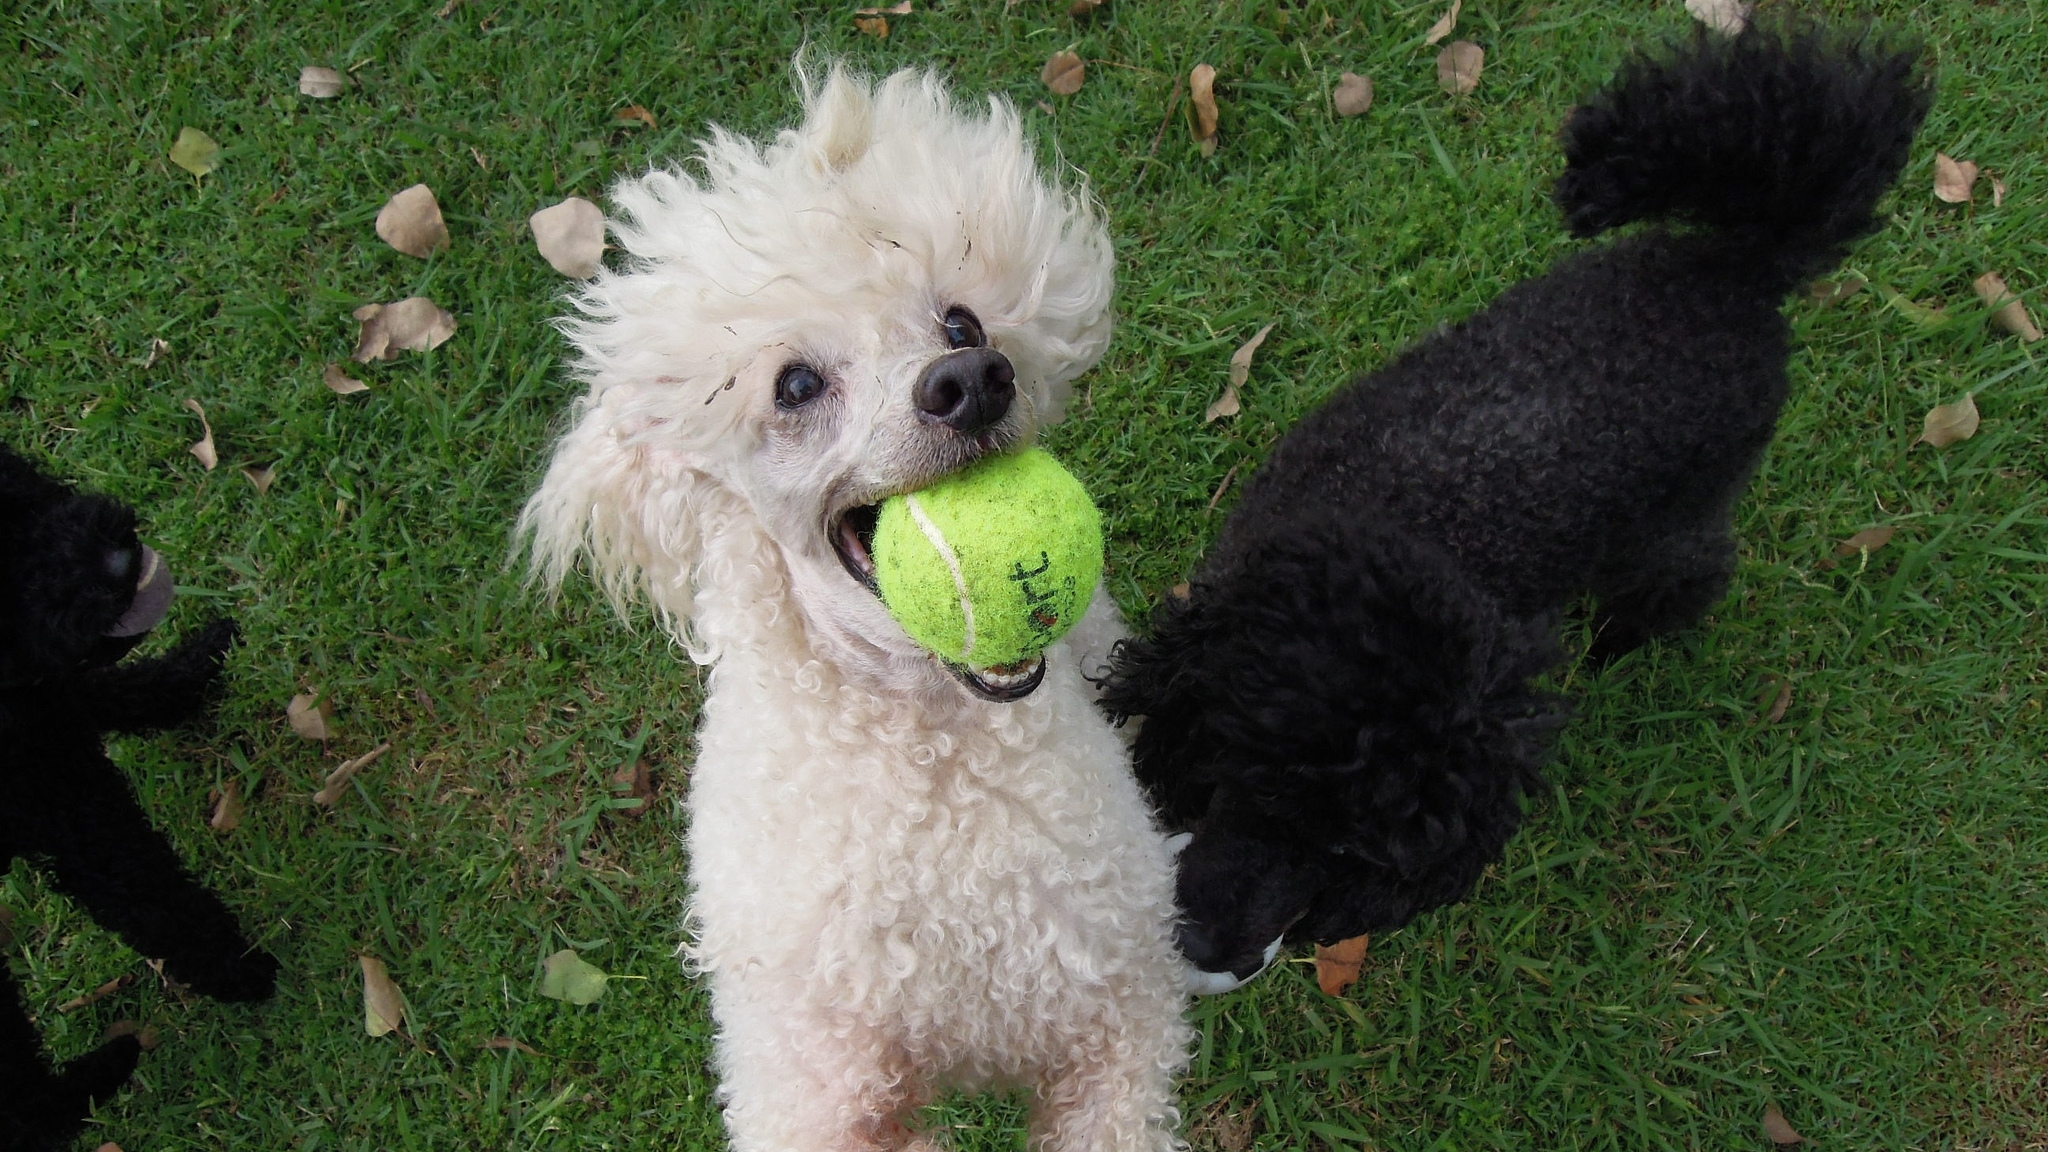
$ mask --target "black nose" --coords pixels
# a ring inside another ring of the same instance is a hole
[[[975,434],[999,422],[1010,409],[1014,396],[1014,369],[1006,357],[989,347],[959,349],[936,358],[926,369],[915,385],[914,400],[921,415],[964,434]]]

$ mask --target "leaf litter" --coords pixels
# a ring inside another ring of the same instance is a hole
[[[572,949],[563,949],[545,958],[539,991],[542,996],[578,1005],[587,1005],[597,1002],[604,995],[610,976],[598,967],[584,960]]]
[[[1230,360],[1229,378],[1224,392],[1206,411],[1204,422],[1209,423],[1238,414],[1241,409],[1238,390],[1247,381],[1253,357],[1277,322],[1270,322],[1236,350]]]
[[[334,712],[333,704],[316,689],[312,692],[296,694],[288,703],[286,717],[291,730],[305,740],[325,740],[331,737]]]
[[[373,1037],[380,1037],[402,1028],[405,1012],[404,999],[398,987],[389,975],[386,963],[379,958],[366,954],[360,954],[359,959],[362,975],[366,1033]]]
[[[1325,994],[1333,997],[1341,996],[1360,978],[1369,947],[1369,935],[1360,935],[1329,946],[1318,944],[1315,949],[1315,965],[1319,987]]]
[[[590,201],[579,197],[569,197],[559,203],[536,212],[528,219],[538,251],[556,271],[571,278],[584,279],[593,276],[601,265],[604,248],[605,221],[603,211]]]
[[[204,177],[216,167],[218,157],[223,148],[204,131],[185,125],[169,150],[169,159],[197,177]]]
[[[218,464],[218,455],[211,427],[203,407],[196,398],[187,398],[184,402],[184,407],[198,415],[202,426],[202,438],[188,449],[201,463],[207,471],[215,470]]]
[[[354,80],[345,73],[329,67],[308,65],[302,68],[298,89],[300,93],[314,99],[330,99],[340,96],[352,86]]]
[[[2007,286],[1998,272],[1986,272],[1973,282],[1973,286],[1980,299],[1993,310],[1993,322],[2009,333],[2018,335],[2023,342],[2030,343],[2042,339],[2042,331],[2035,325],[2024,304]]]
[[[1934,195],[1943,202],[1955,204],[1965,203],[1973,200],[1973,187],[1979,173],[1978,165],[1969,161],[1957,161],[1942,153],[1937,152],[1935,159]]]
[[[1484,64],[1484,50],[1470,41],[1458,40],[1446,46],[1436,60],[1439,86],[1445,91],[1454,95],[1469,93],[1477,87]]]
[[[1202,155],[1206,157],[1213,156],[1217,148],[1219,121],[1219,111],[1214,92],[1216,69],[1206,62],[1192,68],[1189,79],[1190,104],[1195,116],[1194,133]]]
[[[444,218],[432,190],[423,182],[395,193],[379,212],[375,224],[377,235],[397,251],[420,258],[449,249],[450,241]]]
[[[1732,36],[1738,34],[1747,27],[1753,5],[1743,0],[1685,0],[1685,9],[1696,21],[1717,32]]]
[[[1346,71],[1342,75],[1333,95],[1333,106],[1338,115],[1345,117],[1353,117],[1364,114],[1371,107],[1374,94],[1373,83],[1369,77]]]
[[[324,807],[333,807],[345,793],[348,783],[356,773],[379,759],[390,750],[391,744],[387,741],[369,752],[344,762],[327,775],[322,788],[313,794],[311,798],[315,803]]]
[[[1972,437],[1978,431],[1981,418],[1971,393],[1967,393],[1962,399],[1950,404],[1936,406],[1928,411],[1923,418],[1923,433],[1910,446],[1926,443],[1938,449]]]
[[[328,363],[323,372],[323,383],[335,393],[339,395],[348,395],[368,391],[370,386],[360,380],[349,377],[339,363]]]
[[[1434,23],[1425,35],[1424,41],[1425,45],[1434,45],[1445,38],[1455,29],[1462,5],[1462,0],[1453,0],[1450,9]]]
[[[438,347],[452,337],[458,327],[453,316],[426,297],[413,296],[389,305],[371,303],[356,309],[352,315],[362,324],[357,346],[351,358],[366,364],[373,360],[394,360],[403,351],[427,351]]]
[[[1054,95],[1069,96],[1079,91],[1085,82],[1085,61],[1077,54],[1069,50],[1063,50],[1050,57],[1041,71],[1041,80]]]

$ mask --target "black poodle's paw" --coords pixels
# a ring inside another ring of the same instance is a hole
[[[226,1002],[245,1003],[266,1000],[274,993],[279,963],[271,954],[258,948],[227,958],[210,958],[204,961],[165,958],[165,971],[173,979],[210,998]]]
[[[224,665],[226,655],[240,637],[239,625],[232,619],[223,617],[215,619],[187,636],[172,648],[162,659],[168,667],[187,676],[195,677],[203,684],[217,678]]]
[[[84,1117],[90,1105],[107,1101],[130,1079],[137,1065],[142,1048],[137,1035],[127,1034],[113,1037],[93,1051],[66,1064],[57,1077],[56,1099],[52,1101],[54,1109],[66,1116]]]

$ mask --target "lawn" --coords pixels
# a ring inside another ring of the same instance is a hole
[[[509,568],[510,526],[571,395],[554,318],[567,283],[534,253],[528,214],[689,150],[708,123],[765,133],[792,115],[788,58],[804,43],[875,69],[940,66],[970,95],[1009,95],[1043,151],[1091,177],[1119,247],[1119,334],[1050,442],[1096,491],[1111,523],[1110,587],[1135,616],[1182,578],[1266,448],[1331,388],[1572,250],[1547,200],[1562,115],[1634,45],[1690,25],[1678,0],[1469,0],[1457,30],[1488,54],[1476,91],[1446,95],[1422,35],[1448,1],[1116,0],[1081,18],[1062,0],[922,0],[881,39],[856,29],[852,4],[171,3],[8,3],[0,84],[0,439],[137,506],[184,589],[167,634],[228,611],[245,627],[214,722],[115,747],[149,810],[286,966],[277,999],[249,1009],[184,999],[20,865],[0,876],[0,904],[16,913],[6,952],[56,1057],[82,1053],[116,1019],[149,1023],[162,1042],[81,1144],[156,1150],[717,1148],[704,996],[677,964],[681,822],[700,675],[646,617],[623,622],[583,585],[550,609]],[[1582,704],[1528,827],[1471,901],[1374,940],[1361,983],[1330,999],[1301,961],[1194,1009],[1202,1036],[1182,1097],[1198,1149],[1765,1148],[1768,1106],[1825,1147],[2048,1149],[2048,380],[2032,347],[1994,326],[1970,284],[1992,270],[2048,314],[2048,3],[1777,3],[1766,8],[1876,16],[1926,37],[1941,91],[1885,225],[1847,264],[1869,287],[1830,306],[1794,301],[1793,401],[1737,523],[1744,555],[1733,591],[1704,626],[1570,681]],[[357,306],[417,294],[450,308],[460,330],[439,349],[353,370],[370,389],[337,396],[321,375],[354,348]],[[424,180],[441,200],[453,248],[421,261],[379,242],[372,221],[392,192]],[[567,946],[623,980],[586,1008],[539,995],[542,958]],[[1021,1148],[1016,1100],[943,1103],[961,1149]],[[367,1036],[358,955],[384,959],[410,1007],[402,1033]],[[1214,64],[1223,128],[1213,157],[1196,149],[1175,78]],[[1926,409],[1970,394],[1984,416],[1976,437],[1939,450],[1915,443]],[[1204,423],[1236,346],[1271,321],[1235,418]],[[1933,198],[1936,150],[1985,168],[1972,204]],[[335,704],[329,740],[293,735],[286,702],[317,687]],[[213,172],[197,179],[167,158],[185,125],[225,145]],[[643,758],[659,791],[645,814],[622,811],[610,778]],[[390,742],[330,809],[309,799],[336,764]],[[1078,94],[1049,94],[1040,66],[1069,47],[1090,62]],[[296,93],[304,64],[348,69],[358,84],[333,101]],[[1347,69],[1376,81],[1369,113],[1337,117],[1330,94]],[[213,795],[231,783],[248,799],[238,828],[209,827]],[[201,402],[221,460],[210,472],[188,450],[200,434]],[[1888,525],[1884,548],[1838,558],[1840,540]],[[58,1006],[123,975],[132,981],[84,1008]]]

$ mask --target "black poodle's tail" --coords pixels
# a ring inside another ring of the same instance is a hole
[[[1837,263],[1850,243],[1875,229],[1874,208],[1902,170],[1912,138],[1931,105],[1932,93],[1919,45],[1889,42],[1869,32],[1851,36],[1806,26],[1785,32],[1753,28],[1729,39],[1702,30],[1683,46],[1629,61],[1608,86],[1574,110],[1561,133],[1568,166],[1553,194],[1574,233],[1586,237],[1639,219],[1705,225],[1768,262],[1788,287]]]

